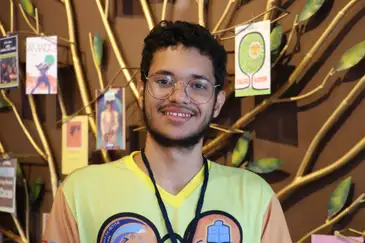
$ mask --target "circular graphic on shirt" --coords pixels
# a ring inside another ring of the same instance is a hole
[[[161,242],[159,234],[155,226],[146,218],[140,215],[132,213],[119,213],[107,219],[103,224],[99,231],[97,241],[99,243],[154,243]]]
[[[190,223],[185,233],[184,238],[184,242],[191,243],[209,243],[213,242],[230,243],[242,243],[242,239],[243,237],[242,233],[242,229],[238,221],[231,215],[225,212],[221,211],[209,211],[201,214],[194,236],[192,241],[188,242],[189,241],[188,236],[192,229],[193,222]]]

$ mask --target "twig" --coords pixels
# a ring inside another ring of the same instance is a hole
[[[15,214],[11,214],[12,217],[17,229],[19,234],[20,234],[20,237],[22,241],[28,243],[28,239],[26,237],[19,221]]]
[[[266,9],[270,9],[271,7],[276,5],[282,1],[278,0],[268,0],[267,2]],[[263,18],[263,20],[268,20],[272,18],[273,14],[273,12],[269,12],[265,13],[265,14]]]
[[[350,228],[349,227],[349,231],[350,231],[357,234],[364,236],[365,236],[365,232],[361,232],[357,230]],[[365,199],[360,202],[365,203]]]
[[[58,92],[57,96],[60,107],[61,112],[62,116],[62,118],[66,118],[67,116],[67,112],[63,97],[63,93],[61,85],[59,85],[58,88]]]
[[[109,0],[105,0],[105,12],[104,13],[106,18],[108,19],[109,7]]]
[[[229,0],[226,6],[222,15],[215,26],[212,32],[213,34],[217,32],[223,22],[228,15],[229,11],[234,4],[236,0]]]
[[[274,20],[271,21],[271,24],[273,24],[280,20],[290,14],[288,13],[284,13],[283,15],[279,17]],[[236,34],[237,36],[240,32],[237,33],[231,36],[226,37],[219,39],[222,41],[232,39],[236,37]],[[248,22],[247,24],[249,24]]]
[[[19,236],[10,231],[8,231],[2,228],[0,228],[0,233],[1,233],[5,235],[12,240],[13,240],[18,243],[25,243]]]
[[[362,193],[352,204],[340,213],[335,217],[329,220],[326,220],[325,224],[322,225],[313,230],[300,239],[297,243],[301,243],[303,242],[313,234],[314,234],[327,227],[335,223],[341,219],[348,214],[352,212],[357,206],[361,204],[361,202],[359,202],[365,198],[365,193]]]
[[[114,35],[112,31],[109,23],[104,14],[103,15],[102,6],[100,0],[95,0],[97,4],[98,9],[103,23],[107,33],[114,52],[114,54],[115,54],[121,69],[123,70],[123,73],[126,79],[127,80],[131,80],[131,75],[131,74],[127,68],[123,57],[119,49]],[[136,85],[131,81],[130,86],[131,89],[136,99],[137,101],[139,97],[139,94]]]
[[[334,68],[332,68],[326,76],[322,83],[317,87],[310,91],[302,95],[297,96],[288,98],[279,99],[273,102],[277,103],[281,103],[297,101],[302,100],[308,98],[312,96],[318,92],[323,89],[328,81],[335,73],[336,72]]]
[[[256,117],[260,113],[267,109],[272,103],[273,105],[273,100],[276,100],[280,97],[297,81],[299,81],[302,76],[302,72],[306,69],[312,59],[313,55],[317,53],[319,49],[326,39],[335,29],[338,24],[343,18],[343,16],[357,3],[361,0],[350,0],[346,5],[335,17],[330,24],[323,33],[322,35],[303,59],[291,75],[286,83],[276,92],[271,96],[239,119],[232,125],[232,129],[240,128],[246,125]],[[215,151],[221,148],[225,144],[224,141],[230,137],[230,134],[222,133],[203,147],[203,153],[208,156]]]
[[[30,21],[27,16],[22,7],[20,3],[19,5],[18,5],[23,16],[23,17],[28,25],[30,29],[33,29],[31,30],[35,33],[39,33],[37,30],[37,28],[33,26],[30,22]]]
[[[36,27],[36,33],[40,33],[39,22],[38,10],[39,9],[35,8],[35,13]]]
[[[261,13],[258,15],[244,22],[227,28],[213,32],[213,34],[221,33],[224,32],[232,30],[234,30],[236,27],[248,24],[253,22],[257,19],[264,15],[266,13],[275,10],[273,9],[278,9],[284,12],[288,12],[286,10],[279,8],[275,6],[271,8],[270,9],[265,11],[266,12]]]
[[[4,37],[6,34],[6,32],[2,23],[0,21],[0,31],[3,35]]]
[[[47,162],[47,158],[44,152],[37,144],[26,127],[16,107],[12,101],[8,98],[5,92],[5,90],[1,90],[1,93],[4,99],[10,106],[11,107],[18,122],[21,127],[27,138],[34,148],[42,158],[43,159]]]
[[[25,190],[26,209],[26,238],[29,239],[30,239],[30,209],[29,194],[27,182],[24,176],[23,178],[23,183]]]
[[[57,181],[57,176],[56,172],[54,159],[51,150],[51,148],[47,139],[43,128],[38,115],[37,109],[33,95],[28,95],[28,98],[30,106],[35,125],[42,143],[47,155],[47,161],[49,165],[49,167],[51,178],[51,182],[53,198],[55,198],[58,186],[57,185],[58,179]]]
[[[51,180],[52,192],[53,198],[55,198],[57,192],[58,184],[57,174],[56,172],[55,163],[50,146],[43,128],[38,115],[37,109],[33,95],[28,95],[28,99],[30,106],[31,111],[37,131],[41,140],[43,146],[45,150],[46,156],[46,161],[48,162]],[[37,10],[36,8],[36,17],[35,17],[37,25],[37,29],[31,28],[36,34],[40,34],[39,31],[39,22]],[[25,18],[26,22],[29,22],[25,13],[20,3],[19,6],[22,12],[23,17]]]
[[[238,129],[233,130],[220,127],[219,126],[218,124],[210,124],[210,128],[220,131],[227,133],[236,134],[244,134],[245,132],[245,131]]]
[[[297,173],[296,178],[303,176],[307,168],[316,148],[321,140],[333,125],[350,106],[357,96],[364,90],[365,86],[365,74],[356,84],[353,88],[340,104],[323,125],[312,141],[301,163]]]
[[[365,136],[354,146],[340,158],[326,167],[301,177],[296,177],[292,182],[282,189],[277,193],[277,197],[282,201],[293,191],[307,184],[323,177],[329,174],[350,162],[355,156],[365,149]]]
[[[199,25],[203,26],[204,27],[206,26],[205,19],[205,0],[197,0],[198,4],[198,19]]]
[[[95,52],[93,46],[93,42],[92,35],[89,31],[89,40],[90,48],[92,55],[93,61],[98,77],[100,87],[103,91],[105,89],[104,86],[102,74],[100,68],[97,64]]]
[[[292,27],[286,44],[282,50],[281,51],[278,57],[275,61],[272,66],[273,69],[276,65],[281,59],[286,52],[289,46],[294,35],[294,33],[298,25],[297,21],[298,19],[298,15],[296,15],[293,25],[293,27]]]
[[[166,15],[167,9],[168,0],[164,0],[162,9],[161,20],[165,20],[166,19]]]
[[[342,234],[338,231],[335,231],[335,236],[345,239],[351,242],[359,243],[363,243],[363,241],[361,241],[361,242],[355,239],[353,239]]]
[[[27,34],[28,34],[36,36],[42,36],[43,38],[47,38],[43,33],[39,33],[39,34],[34,32],[19,30],[21,31],[17,31],[14,33]],[[71,42],[66,38],[58,36],[57,37],[58,39],[70,44],[73,44],[73,42]],[[49,34],[47,35],[51,35],[53,34]],[[15,32],[10,32],[13,33]]]
[[[149,28],[149,30],[152,30],[153,29],[155,24],[154,23],[151,12],[149,8],[147,0],[140,0],[141,5]]]
[[[14,30],[14,1],[12,0],[10,0],[10,32],[13,32]]]

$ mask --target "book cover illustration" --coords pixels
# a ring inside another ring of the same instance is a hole
[[[0,38],[0,89],[10,88],[17,87],[19,83],[19,76],[18,71],[19,67],[18,50],[18,35],[8,37]]]
[[[31,37],[27,38],[26,43],[26,94],[56,94],[57,92],[57,36],[50,36],[46,37]]]
[[[97,150],[124,150],[126,147],[126,139],[125,116],[125,88],[112,88],[107,90],[99,98],[97,102],[96,112],[97,126],[98,133],[97,134]],[[97,96],[98,96],[103,92],[98,89]]]
[[[235,30],[236,35],[235,40],[235,96],[238,97],[271,94],[271,67],[270,44],[270,21],[263,21],[261,22],[251,23],[246,25],[237,27]]]

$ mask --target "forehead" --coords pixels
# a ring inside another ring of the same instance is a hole
[[[213,67],[211,59],[207,56],[201,54],[198,49],[194,48],[187,48],[180,46],[176,47],[169,47],[161,49],[155,52],[153,58],[150,68],[149,74],[152,74],[160,70],[165,70],[170,72],[177,76],[183,77],[190,76],[194,74],[208,76],[212,80],[214,80],[214,76]]]

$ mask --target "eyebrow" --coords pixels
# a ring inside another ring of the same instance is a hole
[[[159,70],[152,74],[153,75],[157,75],[155,74],[162,75],[166,75],[175,76],[174,73],[171,72],[167,70]],[[204,79],[208,81],[210,81],[210,80],[207,76],[198,74],[190,74],[191,78],[196,79]]]

